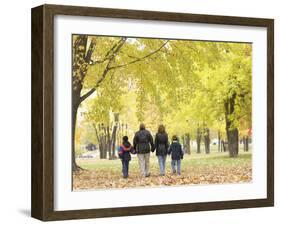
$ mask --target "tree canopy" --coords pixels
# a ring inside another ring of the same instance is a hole
[[[126,131],[131,138],[141,122],[145,124],[154,134],[159,124],[164,124],[170,135],[176,134],[180,137],[188,132],[194,140],[198,128],[202,129],[208,128],[212,131],[220,131],[226,140],[231,140],[232,132],[238,130],[242,135],[251,127],[252,99],[251,83],[252,65],[252,46],[248,43],[212,42],[188,40],[172,40],[158,39],[92,36],[87,36],[86,42],[83,47],[78,47],[77,43],[82,40],[81,35],[73,35],[73,52],[75,61],[79,48],[84,48],[84,60],[90,54],[90,58],[79,66],[79,71],[73,73],[73,93],[77,88],[78,83],[81,87],[79,94],[80,101],[76,112],[78,117],[75,136],[76,146],[81,144],[80,131],[83,126],[103,125],[112,129],[116,122],[113,115],[118,114],[118,129],[122,124],[127,126]],[[83,131],[84,136],[91,136],[88,131],[92,130]],[[84,74],[79,72],[84,69]]]

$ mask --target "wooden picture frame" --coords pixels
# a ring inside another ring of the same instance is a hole
[[[32,217],[45,221],[58,220],[90,218],[123,216],[151,214],[173,213],[178,212],[199,211],[242,208],[274,206],[274,19],[269,19],[253,18],[191,14],[160,12],[128,10],[120,9],[98,8],[70,6],[50,5],[43,5],[32,9],[32,117],[32,188],[31,213]],[[257,199],[195,203],[185,203],[162,205],[110,208],[57,211],[54,210],[54,154],[53,150],[54,142],[53,138],[54,128],[54,54],[54,15],[88,16],[147,20],[184,22],[227,25],[233,25],[263,27],[267,29],[267,143],[267,198],[263,199]]]

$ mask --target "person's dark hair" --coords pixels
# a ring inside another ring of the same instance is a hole
[[[128,136],[123,136],[123,142],[128,142]]]
[[[140,130],[144,130],[145,128],[145,124],[143,123],[141,123],[139,127]]]
[[[158,133],[166,133],[166,132],[165,128],[163,124],[159,125],[158,129]]]
[[[173,141],[178,141],[178,137],[175,135],[173,135],[172,138]]]

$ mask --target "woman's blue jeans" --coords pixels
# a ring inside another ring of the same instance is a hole
[[[165,175],[165,173],[166,159],[167,155],[158,155],[157,158],[158,156],[158,160],[160,171],[160,175]]]

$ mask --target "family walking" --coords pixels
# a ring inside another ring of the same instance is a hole
[[[159,125],[158,131],[155,136],[155,141],[150,132],[146,129],[144,124],[140,124],[139,131],[136,132],[133,141],[133,146],[129,141],[127,136],[123,136],[123,141],[119,148],[118,154],[122,162],[122,169],[123,177],[127,178],[129,174],[129,162],[131,159],[131,154],[137,154],[140,172],[143,177],[150,177],[149,165],[150,157],[150,152],[154,152],[156,149],[156,155],[158,159],[160,174],[161,176],[165,176],[166,160],[167,155],[171,155],[171,161],[172,173],[180,175],[181,171],[181,159],[183,159],[183,152],[182,147],[176,135],[175,134],[172,138],[171,144],[169,144],[168,134],[167,134],[163,125]]]

